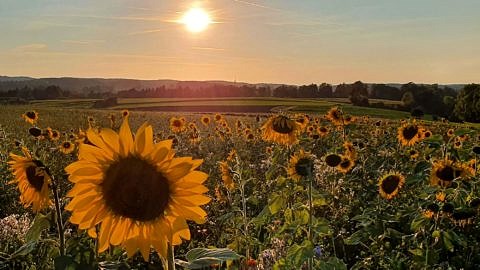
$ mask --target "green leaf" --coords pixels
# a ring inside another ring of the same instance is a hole
[[[446,232],[442,232],[442,238],[444,246],[449,252],[453,252],[454,250],[454,246],[452,242],[452,237],[449,233],[449,232],[444,231]]]
[[[329,259],[325,261],[321,261],[319,265],[319,270],[347,270],[347,267],[345,263],[341,260],[335,257],[330,257]]]
[[[455,130],[454,134],[457,136],[461,136],[472,133],[472,130],[468,129],[457,129],[459,130]]]
[[[347,245],[357,245],[364,242],[368,237],[366,236],[364,231],[362,229],[355,232],[349,237],[344,240],[344,243]]]
[[[200,248],[196,248],[187,252],[186,257],[186,259],[190,262],[201,259],[206,258],[212,259],[210,258],[212,258],[223,261],[230,260],[236,260],[240,258],[240,255],[229,249],[225,248],[212,249]]]
[[[50,226],[51,214],[44,215],[40,213],[38,213],[34,219],[32,226],[30,227],[25,236],[25,238],[26,242],[30,242],[39,240],[41,236],[42,231],[49,228]]]
[[[70,256],[65,256],[59,256],[54,259],[54,264],[55,270],[75,270],[77,265],[73,258]],[[104,269],[118,269],[116,268],[101,268]]]
[[[430,163],[426,161],[421,161],[417,163],[414,169],[414,173],[417,174],[425,172],[425,171],[431,167]]]
[[[282,194],[274,193],[271,198],[270,202],[269,203],[269,209],[272,214],[275,214],[281,210],[284,206],[286,202],[286,201],[283,195]]]
[[[287,252],[287,256],[286,260],[289,262],[293,263],[294,267],[295,266],[298,270],[304,262],[309,258],[313,257],[313,245],[310,241],[306,240],[301,244],[303,245],[298,245],[296,244],[290,247]]]
[[[35,249],[37,242],[38,241],[30,241],[32,242],[28,242],[15,251],[13,254],[11,254],[10,258],[14,258],[28,255],[29,254]]]
[[[298,210],[294,211],[295,221],[302,225],[304,225],[308,224],[309,220],[309,212],[305,209],[301,210]]]

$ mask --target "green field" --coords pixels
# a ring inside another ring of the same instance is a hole
[[[263,113],[284,111],[295,112],[324,114],[332,107],[337,106],[342,107],[345,112],[354,115],[369,115],[373,117],[393,119],[398,119],[408,117],[409,113],[399,111],[355,106],[351,105],[346,98],[318,99],[272,98],[122,98],[118,100],[118,105],[104,109],[120,110],[124,109],[146,111],[194,112],[251,113]],[[56,108],[86,109],[91,108],[96,100],[94,99],[76,99],[72,100],[57,100],[37,101],[31,102],[35,107]],[[372,102],[383,102],[387,104],[394,104],[398,103],[397,101],[379,100],[374,100]]]

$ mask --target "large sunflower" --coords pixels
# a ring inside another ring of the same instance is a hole
[[[434,162],[430,177],[430,184],[434,186],[449,187],[455,179],[465,176],[466,172],[463,167],[456,164],[451,160],[442,160]]]
[[[421,127],[415,124],[405,124],[398,128],[398,132],[397,137],[400,143],[405,146],[411,146],[422,139],[423,139],[422,131]]]
[[[402,187],[405,182],[405,177],[398,173],[390,173],[380,177],[380,178],[378,182],[379,190],[380,195],[384,198],[389,200],[393,198],[397,195],[399,191]]]
[[[34,160],[28,150],[24,147],[22,147],[23,156],[21,156],[10,153],[11,160],[8,162],[10,169],[13,173],[14,179],[8,183],[16,183],[20,192],[20,200],[26,209],[31,205],[34,212],[38,212],[43,209],[47,208],[51,203],[49,196],[49,190],[48,186],[51,182],[51,178],[44,166],[39,160]]]
[[[203,160],[194,160],[190,157],[174,158],[171,139],[154,144],[152,126],[145,124],[138,129],[134,140],[126,116],[123,121],[118,135],[114,130],[104,128],[97,132],[91,128],[87,132],[87,137],[91,144],[83,144],[79,146],[78,160],[65,168],[71,182],[75,184],[66,196],[73,198],[65,208],[72,212],[71,223],[79,225],[79,229],[92,229],[99,224],[98,245],[99,253],[107,250],[111,244],[125,246],[128,256],[131,256],[139,249],[144,258],[148,259],[152,245],[165,259],[167,251],[167,242],[177,246],[185,239],[190,239],[190,232],[185,220],[192,220],[200,224],[205,221],[206,213],[200,206],[208,203],[210,198],[202,194],[209,190],[201,184],[207,179],[208,175],[195,169],[201,164]]]
[[[262,127],[263,135],[263,139],[267,141],[272,141],[280,144],[289,145],[296,144],[298,141],[297,137],[297,133],[299,129],[299,125],[296,121],[289,119],[287,116],[279,115],[270,117],[267,121]]]
[[[302,177],[307,177],[308,175],[313,173],[313,169],[314,157],[310,152],[306,152],[302,149],[297,153],[296,153],[290,158],[287,170],[289,177],[296,181],[300,181]]]

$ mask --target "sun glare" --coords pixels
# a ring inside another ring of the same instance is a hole
[[[200,8],[193,8],[189,10],[183,15],[183,16],[180,22],[185,25],[188,30],[195,33],[204,31],[212,21],[208,13],[204,10]]]

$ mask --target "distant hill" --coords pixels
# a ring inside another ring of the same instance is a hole
[[[15,82],[26,81],[33,80],[33,78],[29,77],[12,77],[4,76],[0,76],[0,82],[10,82],[8,81]]]
[[[136,89],[155,88],[164,86],[170,88],[188,87],[194,89],[208,88],[214,85],[234,85],[238,86],[247,85],[254,85],[258,87],[268,87],[275,89],[283,84],[260,83],[258,84],[253,84],[241,82],[233,82],[217,80],[205,81],[184,81],[164,79],[165,80],[148,80],[126,79],[82,78],[65,77],[55,78],[44,78],[16,77],[0,76],[0,91],[7,91],[12,89],[28,87],[32,88],[37,87],[44,87],[52,85],[56,85],[65,90],[81,93],[87,93],[91,91],[96,92],[116,92],[134,88]],[[451,85],[440,85],[441,87],[448,86],[457,90],[463,88],[464,84],[453,84]],[[387,85],[400,88],[402,84],[394,83],[386,83]],[[368,85],[372,85],[370,82]]]
[[[100,92],[105,92],[109,91],[114,92],[135,88],[138,89],[163,87],[170,88],[186,87],[198,89],[210,87],[214,85],[234,85],[238,86],[245,85],[268,86],[274,89],[282,84],[267,84],[269,83],[252,84],[240,82],[232,82],[216,80],[210,81],[187,81],[171,80],[167,79],[163,80],[148,80],[126,79],[114,79],[92,78],[74,78],[70,77],[52,78],[40,78],[38,79],[26,77],[14,77],[0,76],[0,91],[6,91],[11,89],[29,87],[45,87],[51,85],[55,85],[65,90],[76,92],[87,92],[91,91]]]

